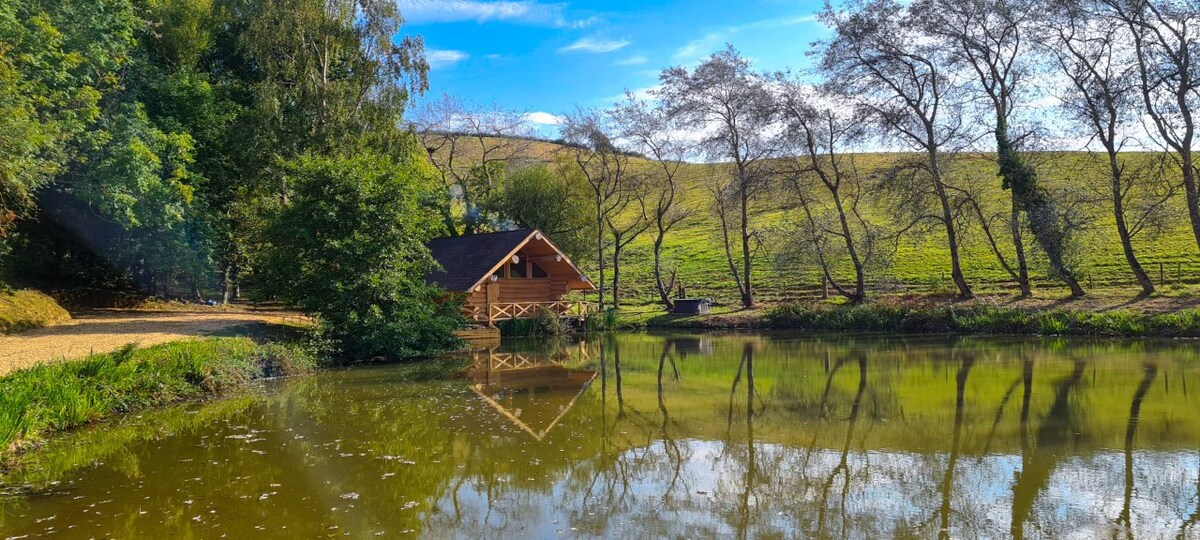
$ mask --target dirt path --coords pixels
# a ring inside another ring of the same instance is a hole
[[[0,337],[0,375],[39,363],[84,357],[92,353],[110,352],[130,343],[147,346],[165,342],[208,335],[237,327],[278,323],[297,318],[295,314],[281,311],[208,311],[162,312],[106,311],[76,315],[69,323]]]

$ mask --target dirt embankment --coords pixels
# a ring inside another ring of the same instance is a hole
[[[35,364],[83,357],[93,353],[109,352],[131,343],[143,346],[214,334],[249,334],[266,325],[303,323],[303,318],[294,313],[282,311],[233,311],[205,310],[157,312],[112,310],[78,314],[70,321],[59,325],[35,329],[11,335],[0,336],[0,375]]]

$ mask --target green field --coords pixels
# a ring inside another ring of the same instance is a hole
[[[1032,154],[1045,188],[1053,194],[1071,192],[1074,212],[1083,225],[1071,238],[1070,255],[1086,289],[1135,293],[1135,282],[1125,260],[1114,226],[1106,168],[1091,155],[1076,152]],[[693,213],[668,236],[664,259],[674,265],[690,296],[708,296],[725,303],[736,303],[737,291],[726,264],[710,190],[713,180],[730,173],[728,164],[688,164],[681,167],[682,204]],[[754,264],[758,300],[771,303],[815,296],[821,283],[815,262],[782,265],[776,255],[801,242],[787,225],[801,218],[801,211],[791,208],[793,199],[781,181],[777,187],[757,202],[753,224],[766,240]],[[872,294],[891,293],[937,294],[954,292],[949,257],[941,225],[913,229],[898,239],[889,257],[867,274]],[[1200,255],[1188,225],[1183,191],[1179,190],[1157,214],[1163,221],[1161,230],[1146,229],[1134,239],[1134,247],[1143,265],[1165,295],[1191,296],[1200,278]],[[977,219],[971,216],[960,226],[962,263],[967,280],[978,293],[1000,293],[1017,289],[989,247]],[[1010,204],[989,155],[948,155],[946,171],[948,184],[971,187],[988,214],[1004,213]],[[652,271],[652,235],[648,232],[627,249],[622,261],[622,287],[630,305],[654,302]],[[1049,266],[1027,231],[1024,239],[1036,295],[1061,296],[1066,288],[1050,276]],[[909,156],[901,154],[856,154],[855,161],[865,182]],[[868,196],[863,198],[866,218],[892,232],[904,224],[890,216],[888,201]],[[1013,244],[1005,226],[994,224],[1001,249],[1012,262]],[[541,142],[529,150],[535,160],[549,160],[560,147]],[[1151,154],[1132,154],[1127,161],[1135,165],[1147,164],[1159,157]],[[843,263],[837,272],[848,280],[852,275],[850,265]],[[595,262],[584,260],[581,264],[594,273]],[[635,159],[635,166],[648,167],[648,163]],[[1179,173],[1168,168],[1164,174],[1174,176]]]

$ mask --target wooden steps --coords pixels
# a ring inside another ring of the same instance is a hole
[[[462,329],[454,332],[455,336],[460,338],[467,342],[471,349],[487,348],[499,346],[501,339],[500,329],[494,327],[477,327]]]

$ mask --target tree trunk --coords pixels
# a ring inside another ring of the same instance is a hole
[[[223,276],[224,276],[223,283],[223,289],[222,304],[227,306],[230,302],[233,289],[232,276],[232,265],[227,264],[224,269]]]
[[[745,181],[743,180],[740,191],[740,209],[741,217],[740,226],[742,241],[742,271],[743,275],[742,304],[743,308],[751,308],[754,304],[753,290],[751,284],[751,250],[750,246],[751,238],[749,230],[749,191]]]
[[[1199,247],[1200,245],[1200,191],[1197,186],[1196,171],[1193,160],[1193,154],[1189,148],[1185,148],[1179,152],[1182,164],[1183,180],[1188,207],[1189,216],[1194,236]]]
[[[614,237],[614,248],[612,266],[612,305],[613,309],[619,309],[620,305],[620,255],[622,250],[622,246],[620,240],[620,235]]]
[[[1017,280],[1022,298],[1032,296],[1031,286],[1021,227],[1021,222],[1020,207],[1014,197],[1011,202],[1011,207],[1010,228],[1013,240],[1017,262]]]
[[[1010,189],[1015,202],[1026,213],[1030,229],[1039,245],[1048,257],[1052,271],[1069,286],[1073,297],[1081,297],[1085,294],[1074,273],[1066,264],[1064,251],[1065,235],[1052,204],[1038,184],[1036,171],[1023,161],[1009,139],[1005,120],[1002,115],[998,120],[995,134],[1000,171],[1005,189]]]
[[[1116,155],[1115,149],[1109,149],[1108,157],[1110,169],[1113,212],[1116,226],[1126,260],[1130,268],[1142,289],[1142,295],[1147,296],[1155,293],[1155,286],[1138,259],[1132,245],[1132,238],[1128,228],[1124,213],[1122,185],[1122,171]]]
[[[930,162],[930,170],[937,195],[940,202],[942,213],[942,220],[945,227],[952,268],[952,278],[959,292],[960,298],[966,299],[973,298],[973,293],[962,272],[956,227],[954,223],[950,202],[941,175],[936,148],[931,147],[927,150]],[[929,130],[929,140],[934,140],[932,131]]]
[[[599,192],[597,193],[596,206],[597,228],[596,240],[597,242],[597,257],[599,278],[598,285],[598,307],[602,315],[605,309],[605,271],[603,241],[604,223],[603,216],[602,203]]]
[[[673,310],[673,303],[670,297],[671,291],[674,285],[674,279],[669,283],[664,283],[662,273],[661,256],[662,246],[664,241],[665,233],[660,223],[658,227],[658,233],[655,239],[653,247],[653,270],[656,284],[656,288],[661,302],[668,312]]]
[[[746,286],[743,281],[735,260],[731,243],[728,219],[728,209],[724,206],[725,201],[721,200],[721,194],[717,193],[717,210],[721,228],[723,246],[725,251],[727,265],[738,289],[740,297],[744,299],[746,295]]]
[[[830,191],[833,197],[838,214],[843,235],[848,254],[851,259],[855,272],[855,292],[850,298],[851,303],[861,303],[865,298],[865,274],[862,262],[859,258],[853,239],[852,233],[840,195],[837,189],[831,188]]]

